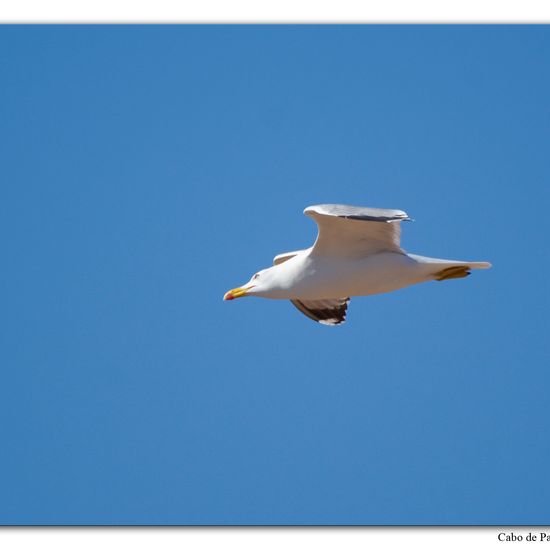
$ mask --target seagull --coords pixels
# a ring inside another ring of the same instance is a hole
[[[247,296],[289,300],[298,310],[311,319],[322,324],[332,326],[344,323],[350,298],[354,296],[365,296],[389,292],[412,285],[429,281],[441,281],[467,277],[472,269],[486,269],[492,266],[487,262],[474,262],[438,259],[406,253],[400,246],[400,221],[412,221],[404,211],[334,204],[321,204],[307,207],[303,212],[317,223],[318,231],[317,238],[313,246],[307,249],[283,253],[274,257],[273,266],[259,271],[244,285],[226,292],[223,299],[230,300]]]

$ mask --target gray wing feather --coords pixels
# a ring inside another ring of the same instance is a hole
[[[386,209],[367,207],[333,204],[322,204],[307,207],[304,211],[304,214],[316,213],[321,215],[334,216],[346,219],[369,221],[387,222],[396,221],[410,221],[411,219],[404,211],[393,209]]]

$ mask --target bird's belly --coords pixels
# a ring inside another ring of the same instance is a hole
[[[294,287],[297,297],[305,299],[322,299],[339,297],[364,296],[393,291],[425,280],[423,276],[419,271],[417,262],[405,255],[396,253],[380,253],[368,257],[351,260],[347,259],[339,260],[313,259],[308,269]]]

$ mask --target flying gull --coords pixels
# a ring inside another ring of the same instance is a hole
[[[400,246],[400,221],[411,221],[407,214],[401,210],[383,209],[331,204],[308,206],[303,212],[315,221],[318,227],[318,236],[313,246],[307,249],[277,255],[273,261],[273,266],[257,272],[245,285],[228,291],[224,296],[224,301],[246,296],[255,296],[274,299],[287,299],[307,317],[325,325],[338,325],[345,321],[348,304],[351,296],[365,296],[389,292],[415,284],[430,281],[441,281],[469,276],[471,269],[486,269],[492,266],[487,262],[472,262],[430,258],[406,253]]]

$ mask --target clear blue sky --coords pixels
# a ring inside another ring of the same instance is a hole
[[[550,27],[498,26],[169,27],[13,26],[0,28],[0,155],[2,260],[0,523],[18,524],[533,524],[550,522],[549,351],[549,232]],[[386,295],[352,299],[347,324],[334,328],[314,324],[286,302],[250,298],[223,303],[222,294],[270,263],[275,254],[311,245],[317,231],[302,209],[322,201],[404,209],[417,221],[403,227],[403,245],[408,251],[429,256],[492,261],[494,268],[464,279],[420,285]]]

